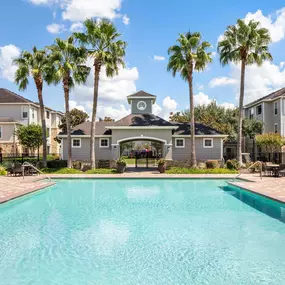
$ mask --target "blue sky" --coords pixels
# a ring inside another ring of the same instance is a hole
[[[1,4],[0,33],[0,86],[19,93],[18,88],[13,82],[13,73],[15,69],[10,62],[22,49],[30,50],[34,44],[39,48],[52,44],[56,37],[66,38],[71,32],[71,28],[80,27],[82,21],[87,17],[106,17],[114,21],[124,40],[128,42],[126,59],[127,67],[113,80],[102,77],[100,89],[99,116],[111,116],[117,119],[128,113],[130,109],[124,97],[135,91],[142,89],[158,96],[155,113],[166,118],[171,111],[186,109],[189,104],[187,84],[178,76],[174,79],[166,69],[168,57],[167,52],[168,47],[174,44],[178,34],[189,30],[201,32],[204,40],[209,41],[213,47],[212,51],[216,52],[217,39],[225,30],[227,25],[236,23],[237,18],[242,18],[259,20],[261,24],[270,30],[274,42],[269,46],[274,59],[273,63],[266,63],[260,68],[252,66],[247,69],[246,98],[247,102],[265,95],[269,92],[285,86],[284,56],[285,40],[285,2],[280,0],[271,1],[239,1],[234,4],[223,0],[211,1],[196,1],[182,0],[176,1],[146,0],[10,0]],[[212,62],[203,73],[195,73],[194,79],[196,104],[206,104],[215,99],[220,104],[231,107],[237,102],[236,97],[238,93],[239,67],[234,65],[222,68],[219,63],[219,58],[216,53]],[[86,85],[77,87],[71,92],[71,104],[90,112],[92,96],[92,74]],[[44,87],[45,104],[57,110],[64,110],[63,95],[62,89],[60,85],[56,87]],[[37,95],[32,80],[26,91],[20,94],[32,100],[37,100]]]

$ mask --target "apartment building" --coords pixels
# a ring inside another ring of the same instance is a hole
[[[15,129],[20,125],[38,124],[41,125],[41,119],[39,103],[34,102],[6,89],[0,88],[0,151],[4,154],[16,154],[24,151],[19,143],[15,134]],[[58,127],[64,114],[60,111],[56,111],[45,106],[45,110],[47,133],[47,153],[58,154],[60,153],[60,144],[56,141],[54,139],[60,131]]]

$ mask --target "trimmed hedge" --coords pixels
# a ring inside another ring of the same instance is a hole
[[[47,167],[50,168],[63,168],[67,167],[67,160],[50,160],[52,161],[47,161]]]
[[[239,168],[239,164],[237,160],[235,159],[231,160],[227,160],[226,163],[226,167],[229,169],[234,170],[238,170]]]

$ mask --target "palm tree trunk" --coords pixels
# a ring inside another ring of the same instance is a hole
[[[193,84],[193,65],[194,64],[190,63],[190,70],[188,82],[189,84],[189,90],[190,108],[190,115],[191,121],[190,119],[191,131],[191,157],[190,159],[191,163],[191,167],[197,167],[196,153],[195,142],[195,126],[194,107],[194,103]]]
[[[43,87],[42,82],[38,82],[36,85],[38,94],[38,98],[40,107],[41,118],[42,126],[42,132],[43,150],[43,155],[42,159],[43,167],[46,168],[47,166],[47,135],[46,126],[45,113],[45,109],[43,101],[42,91]]]
[[[70,120],[69,101],[69,83],[68,85],[69,80],[68,77],[66,78],[64,78],[63,83],[64,92],[65,102],[65,107],[66,111],[65,113],[66,121],[67,137],[68,153],[67,166],[68,168],[72,168],[72,157],[71,138],[71,131]]]
[[[96,124],[96,119],[97,107],[98,97],[99,81],[101,66],[101,62],[96,59],[94,61],[94,85],[93,104],[92,116],[91,127],[91,133],[90,148],[91,168],[96,168],[96,163],[95,144]]]
[[[246,64],[245,60],[242,60],[241,65],[241,76],[240,89],[239,108],[238,130],[238,140],[237,145],[238,143],[237,150],[237,159],[240,166],[242,163],[242,132],[243,114],[243,106],[244,96],[245,78],[245,70]]]

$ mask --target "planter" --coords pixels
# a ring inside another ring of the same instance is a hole
[[[118,163],[117,164],[117,169],[118,173],[124,173],[126,168],[126,164]]]
[[[166,165],[164,164],[159,164],[158,167],[158,171],[161,173],[165,173],[166,167]]]

